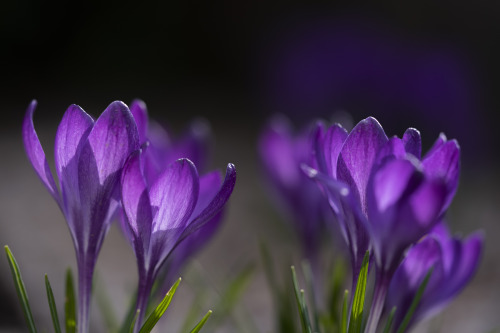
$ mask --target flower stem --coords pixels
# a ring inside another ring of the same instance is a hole
[[[137,319],[135,323],[134,332],[137,333],[140,329],[142,325],[146,312],[153,284],[154,278],[150,272],[141,272],[139,275],[139,283],[137,299],[136,309],[139,313]]]
[[[366,328],[365,333],[375,333],[382,313],[389,284],[391,279],[391,275],[386,272],[377,272],[374,295],[371,308],[370,314],[368,319]]]
[[[87,333],[89,330],[89,319],[91,299],[92,281],[95,264],[94,256],[83,254],[77,258],[78,264],[78,286],[79,290],[78,305],[78,333]]]

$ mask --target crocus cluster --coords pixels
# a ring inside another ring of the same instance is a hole
[[[328,198],[328,202],[339,224],[343,236],[349,248],[353,272],[353,290],[365,252],[370,250],[374,257],[376,280],[372,306],[366,328],[366,332],[375,332],[382,312],[391,280],[398,287],[391,295],[391,304],[397,307],[402,315],[408,307],[408,298],[414,295],[427,272],[425,268],[432,266],[442,266],[442,271],[433,275],[431,286],[421,302],[417,319],[446,303],[462,289],[476,270],[482,242],[477,236],[463,243],[442,233],[440,237],[431,232],[443,218],[452,200],[458,185],[460,148],[455,140],[448,140],[442,133],[426,155],[421,158],[421,137],[417,130],[410,128],[404,133],[403,138],[393,137],[389,139],[376,119],[370,117],[360,122],[349,132],[336,123],[328,128],[321,124],[316,128],[315,151],[317,167],[304,165],[303,169],[311,178],[315,179]],[[426,262],[422,267],[422,261],[425,256],[434,258],[434,263]],[[429,245],[440,249],[440,253],[430,253]],[[440,293],[432,293],[431,288],[440,288]]]
[[[139,280],[138,309],[143,317],[152,284],[161,266],[174,249],[189,246],[189,237],[193,235],[202,244],[207,240],[220,220],[221,212],[234,187],[236,174],[233,164],[228,164],[224,182],[216,171],[200,177],[194,164],[188,159],[178,157],[193,157],[201,161],[203,152],[198,143],[203,141],[203,133],[197,131],[195,135],[189,136],[178,145],[169,145],[168,136],[155,125],[149,126],[144,102],[133,101],[131,111],[123,102],[114,102],[95,120],[76,105],[70,106],[64,115],[56,133],[55,152],[55,165],[59,185],[58,189],[33,125],[33,114],[37,104],[34,100],[28,108],[23,125],[23,140],[28,157],[36,172],[59,206],[67,221],[75,248],[78,267],[79,295],[79,309],[78,332],[88,332],[92,278],[98,255],[107,231],[114,217],[122,215],[127,235],[136,253],[139,270]],[[196,249],[179,251],[184,259]],[[155,144],[149,149],[139,149],[149,140]],[[181,156],[188,151],[193,153],[188,156]],[[208,225],[207,236],[202,233]],[[141,327],[139,318],[136,328]],[[122,206],[125,213],[120,214]]]

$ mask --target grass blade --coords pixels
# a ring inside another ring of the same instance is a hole
[[[348,290],[345,290],[343,300],[342,312],[340,324],[340,333],[347,333],[347,326],[348,308],[349,294]]]
[[[312,269],[310,264],[307,260],[302,262],[302,268],[306,284],[307,289],[310,296],[311,307],[313,320],[313,326],[314,332],[319,332],[319,320],[318,311],[316,305],[316,301],[314,283],[314,279]]]
[[[135,315],[132,320],[130,325],[129,332],[129,333],[133,333],[134,331],[134,329],[135,325],[140,313],[140,309],[137,309],[137,312],[136,310]]]
[[[45,275],[45,282],[47,294],[48,301],[50,309],[52,319],[54,327],[55,333],[61,333],[61,331],[57,309],[52,289],[47,275]]]
[[[204,325],[210,316],[211,316],[212,312],[210,309],[206,314],[201,320],[190,332],[191,333],[198,333]]]
[[[170,289],[160,303],[150,315],[145,322],[138,333],[149,333],[154,327],[159,320],[163,315],[167,309],[172,299],[175,292],[181,281],[181,278],[179,278]]]
[[[76,317],[76,302],[74,286],[73,278],[72,274],[71,269],[68,268],[66,275],[65,296],[65,321],[66,333],[75,333],[76,331],[77,318]]]
[[[308,313],[307,313],[305,304],[303,294],[304,291],[299,289],[298,281],[297,278],[294,266],[291,266],[292,274],[292,279],[294,287],[295,295],[298,307],[300,320],[303,333],[312,333],[312,331],[311,327],[309,323]]]
[[[351,316],[349,326],[349,333],[360,333],[362,329],[363,319],[363,314],[365,298],[367,279],[368,274],[369,258],[369,251],[367,251],[364,257],[361,268],[357,283],[356,291],[355,292],[351,312]]]
[[[401,333],[406,332],[406,329],[409,324],[416,309],[419,303],[431,276],[433,269],[432,267],[428,272],[423,281],[419,287],[410,307],[397,331],[397,333]]]
[[[393,307],[390,313],[383,331],[383,333],[389,333],[392,325],[393,323],[394,316],[396,309],[396,307]]]
[[[19,300],[20,300],[24,315],[30,332],[37,332],[36,328],[31,311],[25,287],[20,271],[18,264],[9,247],[5,245],[5,249],[7,257],[12,274],[13,280],[15,285]]]

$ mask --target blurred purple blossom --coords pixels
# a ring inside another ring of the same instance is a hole
[[[307,166],[303,169],[325,189],[331,208],[340,224],[342,232],[351,252],[353,272],[353,290],[364,253],[371,247],[374,256],[377,276],[373,304],[367,326],[369,333],[375,329],[382,309],[389,282],[402,259],[406,249],[416,242],[433,228],[445,212],[451,201],[458,185],[460,151],[456,140],[448,141],[442,134],[428,153],[420,161],[421,147],[420,133],[414,129],[408,129],[401,139],[395,137],[388,139],[383,129],[375,119],[370,117],[363,120],[356,125],[349,134],[338,123],[325,130],[320,124],[317,130],[315,147],[319,170]]]
[[[140,327],[146,308],[152,286],[162,265],[176,247],[181,246],[184,240],[188,241],[190,236],[194,235],[198,240],[205,237],[204,232],[210,236],[212,228],[207,229],[203,228],[208,223],[218,217],[225,204],[229,198],[235,185],[236,175],[234,165],[228,164],[225,178],[223,182],[218,172],[209,173],[199,178],[197,170],[193,163],[187,159],[180,159],[168,165],[160,174],[152,184],[147,183],[144,170],[145,152],[140,150],[132,154],[124,167],[121,180],[122,190],[122,200],[128,237],[133,246],[137,259],[139,274],[139,284],[137,306],[140,313],[136,326],[136,330]]]
[[[316,165],[313,150],[313,127],[309,126],[301,130],[298,134],[294,134],[290,123],[283,116],[274,116],[260,135],[258,146],[262,167],[274,196],[287,220],[291,221],[302,243],[304,254],[309,260],[314,261],[320,244],[324,224],[325,212],[327,212],[327,206],[318,187],[301,171],[300,164],[305,163],[311,165]]]
[[[77,105],[71,105],[66,111],[57,130],[55,142],[55,164],[60,190],[58,190],[33,124],[33,114],[37,104],[34,100],[28,108],[23,124],[23,141],[29,159],[36,172],[58,204],[67,221],[73,241],[77,257],[79,288],[79,302],[78,331],[84,333],[88,331],[91,292],[93,273],[99,252],[113,216],[119,206],[119,179],[123,164],[131,152],[139,147],[139,139],[136,125],[128,107],[121,102],[112,102],[96,121]]]
[[[398,327],[409,308],[419,287],[429,270],[433,268],[432,274],[419,304],[412,318],[410,325],[414,325],[420,321],[435,315],[443,309],[452,299],[458,295],[470,281],[477,270],[480,260],[483,244],[482,234],[476,232],[463,240],[451,236],[444,222],[435,227],[432,232],[409,250],[407,255],[402,263],[396,271],[389,287],[385,308],[390,309],[395,306],[397,308],[394,321],[394,328]]]

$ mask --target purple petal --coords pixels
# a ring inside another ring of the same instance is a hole
[[[222,210],[222,209],[228,200],[234,188],[236,180],[236,170],[233,164],[229,163],[227,167],[224,181],[220,187],[218,192],[203,210],[202,212],[195,217],[191,221],[184,231],[179,239],[179,242],[200,228]]]
[[[379,150],[388,140],[380,124],[374,118],[369,117],[357,124],[346,139],[340,153],[337,166],[337,178],[342,181],[348,184],[352,191],[355,193],[359,200],[363,211],[366,211],[366,189],[371,171]]]
[[[446,142],[447,142],[447,138],[445,134],[441,132],[433,145],[426,155],[429,155],[439,148]]]
[[[205,170],[208,154],[210,147],[211,131],[209,123],[206,120],[198,119],[191,124],[187,132],[183,136],[172,148],[171,159],[188,158],[197,166],[198,171]]]
[[[301,176],[298,164],[295,158],[295,148],[293,142],[294,140],[291,135],[291,130],[289,124],[282,118],[274,118],[267,129],[263,133],[260,137],[259,146],[259,150],[264,167],[270,178],[273,182],[287,188],[292,188],[301,182]]]
[[[418,172],[416,165],[409,160],[401,159],[397,159],[395,160],[389,161],[374,173],[368,187],[368,196],[367,194],[369,216],[371,217],[370,213],[377,214],[383,212],[400,200],[404,192],[407,191],[409,180]]]
[[[138,131],[139,139],[141,144],[147,140],[148,124],[148,114],[146,105],[141,99],[136,99],[131,102],[130,110],[136,123]]]
[[[199,197],[195,208],[192,215],[193,217],[198,216],[209,203],[214,199],[218,192],[222,182],[222,178],[219,171],[214,171],[200,177],[200,188]]]
[[[183,229],[194,209],[196,204],[199,192],[199,182],[196,168],[192,162],[186,159],[181,159],[169,165],[169,166],[158,178],[151,188],[150,193],[151,204],[156,210],[153,217],[153,233],[158,231]]]
[[[331,176],[336,179],[337,177],[337,161],[344,142],[348,135],[347,131],[339,124],[334,124],[329,128],[324,136],[321,147],[318,147],[318,153],[324,160],[325,165],[327,174]]]
[[[421,158],[421,137],[420,132],[416,129],[412,128],[408,128],[405,132],[403,136],[403,140],[406,152],[413,154],[413,155],[419,159]]]
[[[33,100],[28,107],[23,123],[23,128],[22,133],[25,150],[30,161],[35,171],[46,187],[63,211],[63,207],[58,190],[51,172],[44,152],[34,128],[33,119],[33,114],[37,104],[36,100]]]
[[[94,247],[93,251],[98,251],[101,245],[104,236],[109,226],[109,219],[116,205],[111,196],[118,195],[119,175],[126,160],[130,153],[138,148],[138,135],[135,122],[127,106],[121,102],[112,102],[96,121],[80,154],[78,166],[78,180],[83,217],[83,224],[79,229],[85,234],[84,239],[90,241],[89,246]]]
[[[377,155],[377,161],[374,166],[375,169],[380,165],[384,163],[387,159],[399,158],[400,159],[405,159],[407,154],[403,141],[397,137],[392,137],[381,147]]]
[[[447,184],[448,188],[448,192],[443,210],[447,208],[451,202],[454,195],[457,190],[460,170],[460,148],[456,140],[452,140],[442,144],[437,148],[433,148],[424,158],[422,162],[424,168],[424,172],[431,177],[442,178]]]
[[[148,192],[143,174],[141,168],[141,159],[142,155],[140,150],[133,152],[125,164],[121,177],[121,188],[123,209],[126,215],[128,225],[128,229],[131,233],[134,241],[134,247],[137,255],[143,255],[149,247],[149,242],[151,234],[152,216],[151,205]]]
[[[446,185],[441,181],[428,180],[423,182],[407,201],[407,207],[411,212],[413,219],[403,213],[401,218],[406,218],[406,223],[417,223],[419,228],[429,231],[438,221],[437,219],[442,209],[446,194]]]
[[[69,210],[76,209],[80,204],[80,200],[78,180],[78,159],[82,148],[94,124],[94,120],[82,109],[78,106],[72,104],[65,113],[56,133],[55,144],[55,161],[56,169],[60,182],[61,191],[66,213],[69,214]],[[69,218],[70,229],[74,230],[73,221]]]

